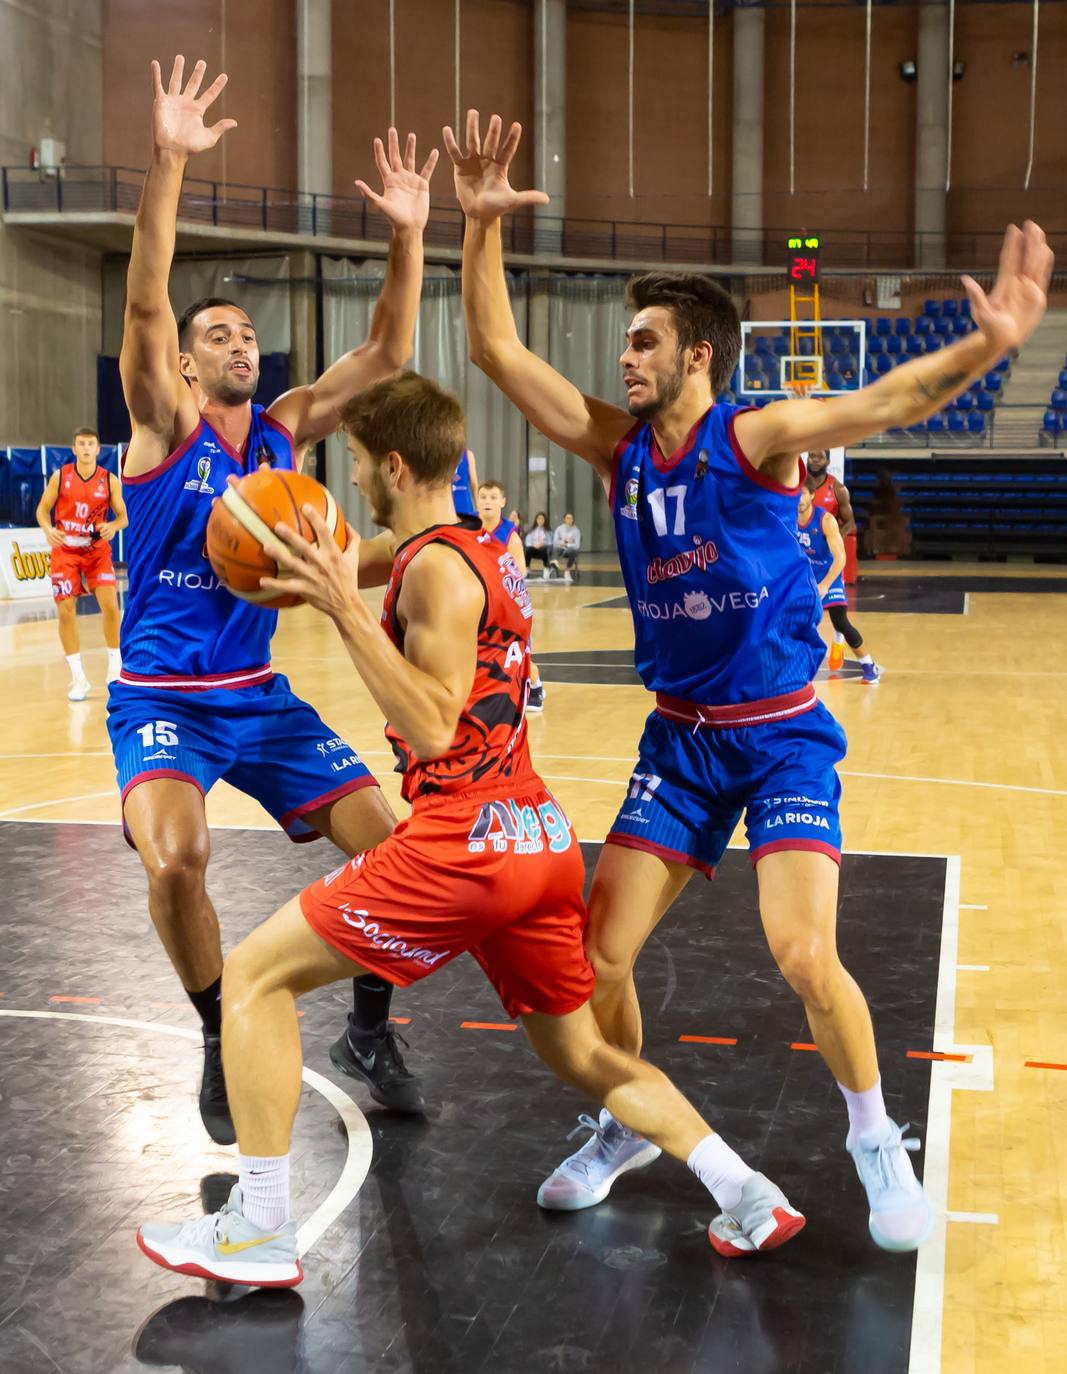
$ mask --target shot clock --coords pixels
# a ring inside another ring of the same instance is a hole
[[[819,280],[819,266],[820,238],[815,235],[799,235],[789,237],[787,244],[787,272],[791,285],[815,285]]]

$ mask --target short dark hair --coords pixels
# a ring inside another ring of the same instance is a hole
[[[726,388],[737,364],[741,346],[741,327],[737,309],[730,295],[711,278],[695,273],[655,271],[630,278],[626,288],[626,306],[634,312],[653,306],[663,306],[671,309],[681,348],[693,348],[706,340],[712,347],[710,377],[713,394],[717,394]]]
[[[189,341],[189,333],[192,323],[196,316],[204,310],[220,306],[225,306],[240,310],[244,313],[243,308],[230,299],[217,297],[203,297],[191,303],[182,313],[177,322],[179,349],[186,352]]]
[[[371,454],[380,459],[393,450],[401,455],[419,483],[428,486],[439,486],[451,482],[466,443],[466,424],[463,409],[457,397],[432,381],[412,371],[405,371],[377,383],[354,397],[340,411],[341,427],[360,442]]]
[[[91,437],[95,439],[99,442],[99,434],[94,428],[87,426],[82,426],[74,430],[73,439],[76,440],[80,437]]]
[[[479,486],[479,490],[486,488],[494,489],[498,491],[506,498],[506,489],[503,483],[497,479],[485,479],[480,482]]]

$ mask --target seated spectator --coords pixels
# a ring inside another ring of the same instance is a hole
[[[549,576],[549,564],[552,542],[552,536],[548,525],[546,512],[536,513],[532,526],[525,536],[525,548],[527,564],[532,574],[534,561],[539,560],[542,565],[543,578]]]
[[[563,572],[563,580],[568,583],[574,580],[572,572],[577,570],[576,565],[581,543],[581,532],[575,523],[573,513],[567,512],[561,525],[554,530],[552,540],[552,560],[551,567],[554,572]]]
[[[513,525],[521,540],[524,535],[524,529],[520,514],[517,510],[512,510],[508,515],[508,519]]]

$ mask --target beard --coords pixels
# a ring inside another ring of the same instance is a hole
[[[680,358],[671,374],[660,374],[656,379],[655,392],[647,402],[628,405],[630,413],[639,420],[646,421],[670,407],[679,397],[682,391],[686,374]]]
[[[231,405],[243,404],[252,398],[258,386],[258,371],[247,377],[240,377],[228,372],[221,377],[217,386],[212,388],[210,394],[212,398],[224,404]]]
[[[375,524],[382,528],[391,528],[394,512],[394,504],[393,499],[378,471],[374,471],[371,476],[365,498],[370,509],[371,517]]]

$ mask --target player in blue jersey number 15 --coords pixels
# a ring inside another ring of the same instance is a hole
[[[815,697],[811,681],[825,651],[816,629],[822,609],[796,534],[798,496],[805,478],[798,452],[856,443],[873,432],[922,422],[1028,338],[1045,312],[1053,256],[1036,224],[1007,230],[996,283],[989,295],[965,277],[976,330],[957,343],[901,367],[861,391],[824,400],[795,400],[747,410],[713,401],[732,375],[742,340],[731,298],[707,277],[658,271],[632,280],[621,365],[627,409],[585,395],[522,344],[515,327],[504,278],[500,219],[516,206],[548,201],[541,192],[512,190],[507,173],[522,131],[493,116],[482,141],[477,112],[469,112],[464,150],[445,129],[459,201],[466,215],[462,287],[472,358],[547,438],[592,464],[609,498],[635,627],[637,668],[658,702],[647,722],[629,792],[603,849],[592,887],[587,947],[598,978],[593,1010],[609,1043],[637,1052],[643,1035],[632,970],[643,945],[696,870],[711,875],[741,814],[745,814],[764,930],[780,971],[804,1003],[814,1040],[843,1093],[850,1123],[846,1144],[868,1193],[871,1236],[887,1250],[914,1250],[932,1231],[933,1213],[912,1169],[902,1130],[886,1115],[870,1014],[863,994],[838,958],[835,935],[840,851],[838,763],[845,753],[844,733]],[[620,1172],[650,1158],[647,1146],[603,1112],[595,1135],[542,1185],[538,1200],[545,1207],[575,1209],[601,1201]],[[733,1219],[740,1237],[748,1233],[747,1166],[717,1137],[717,1174],[735,1181]]]
[[[396,130],[374,144],[382,191],[356,183],[393,226],[388,268],[367,341],[337,360],[312,384],[293,388],[266,409],[252,402],[259,376],[259,345],[251,318],[235,303],[215,298],[195,302],[176,322],[167,291],[187,158],[213,147],[236,121],[204,122],[227,80],[223,74],[201,93],[206,64],[198,61],[183,88],[184,58],[176,58],[167,88],[154,61],[153,152],[136,217],[127,286],[121,374],[133,431],[122,471],[130,518],[128,603],[122,638],[124,669],[111,691],[108,722],[122,793],[125,831],[146,869],[151,920],[203,1024],[206,1051],[199,1106],[206,1128],[220,1144],[235,1140],[220,1058],[220,986],[222,959],[218,918],[204,884],[210,848],[203,797],[220,777],[260,801],[294,840],[327,836],[350,856],[370,848],[391,834],[396,818],[358,755],[270,668],[269,655],[277,614],[236,599],[215,578],[203,552],[208,515],[228,480],[266,463],[292,470],[303,450],[337,430],[341,408],[370,385],[395,371],[411,353],[422,282],[423,236],[436,151],[417,172],[413,134],[402,156]],[[330,1054],[337,1066],[368,1079],[375,1098],[400,1110],[422,1110],[417,1085],[404,1066],[388,1023],[390,984],[374,977],[357,983],[355,1015]],[[360,575],[367,584],[387,581],[393,552],[380,538],[363,544]]]

